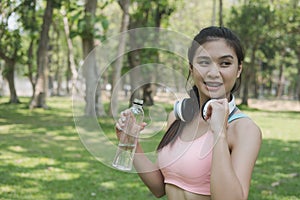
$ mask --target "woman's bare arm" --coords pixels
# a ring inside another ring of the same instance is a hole
[[[214,148],[213,155],[211,175],[211,187],[212,199],[217,200],[224,200],[247,199],[249,191],[251,179],[252,172],[257,158],[261,143],[261,130],[249,119],[245,118],[238,121],[234,129],[234,143],[230,152],[227,138],[226,133],[222,133],[216,144]]]
[[[165,189],[164,178],[157,164],[152,162],[144,153],[142,148],[139,142],[138,141],[137,145],[133,163],[136,171],[143,182],[156,197],[161,197],[165,195]],[[118,139],[121,133],[120,129],[124,128],[124,120],[126,116],[130,112],[126,110],[121,113],[121,114],[120,118],[117,123],[116,126],[116,133],[118,137]],[[172,111],[169,115],[168,119],[167,128],[171,125],[175,119],[175,115]],[[146,122],[142,124],[142,129],[146,126]]]
[[[138,143],[133,163],[135,168],[138,173],[139,176],[144,183],[149,189],[156,197],[161,197],[165,195],[165,189],[164,178],[158,166],[146,157],[141,146]]]

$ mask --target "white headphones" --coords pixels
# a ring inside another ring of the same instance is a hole
[[[192,99],[190,98],[186,98],[175,102],[174,107],[174,112],[176,119],[178,119],[184,122],[188,122],[192,120],[195,112],[195,110],[192,105],[193,105]],[[237,107],[236,106],[235,99],[234,95],[231,95],[231,99],[229,103],[229,111],[230,115],[234,113]],[[208,107],[211,102],[216,101],[216,99],[211,99],[204,103],[204,104],[202,108],[202,116],[205,120]]]
[[[175,102],[174,107],[174,112],[176,119],[178,119],[184,122],[188,122],[192,120],[195,112],[194,106],[194,102],[193,102],[192,98],[186,98]]]
[[[232,114],[232,113],[236,108],[235,98],[234,95],[231,95],[231,99],[229,103],[228,102],[229,106],[229,115]],[[207,111],[209,104],[217,100],[215,99],[211,99],[207,101],[202,108],[203,108],[202,111],[202,115],[203,119],[205,119],[207,114]]]

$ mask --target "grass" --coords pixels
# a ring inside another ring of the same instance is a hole
[[[6,98],[0,97],[0,200],[37,200],[62,199],[87,200],[94,199],[101,200],[105,199],[114,200],[130,200],[141,199],[146,200],[155,199],[141,181],[136,174],[125,173],[117,171],[101,163],[86,150],[78,135],[74,122],[70,98],[48,98],[49,110],[38,109],[28,110],[25,104],[13,105],[5,104]],[[300,200],[300,176],[299,172],[300,166],[300,157],[299,152],[300,142],[300,113],[294,112],[275,112],[251,109],[245,109],[245,113],[252,117],[263,130],[264,136],[262,148],[254,171],[249,199],[276,200]],[[113,120],[109,118],[98,119],[103,129],[112,142],[117,142],[113,139]],[[150,141],[145,140],[144,145],[150,149],[156,146],[160,136],[159,134]],[[28,98],[21,98],[22,102],[27,102]]]

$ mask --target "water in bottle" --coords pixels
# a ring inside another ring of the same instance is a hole
[[[126,171],[130,171],[132,168],[133,161],[134,155],[136,148],[137,141],[139,134],[140,130],[140,126],[143,121],[144,113],[142,106],[143,104],[143,100],[134,99],[133,104],[130,109],[131,113],[130,114],[127,118],[126,121],[126,125],[120,135],[120,138],[117,151],[113,162],[112,165],[116,168],[120,170]]]

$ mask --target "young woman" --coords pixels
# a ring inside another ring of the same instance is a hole
[[[188,79],[192,78],[194,85],[189,98],[177,104],[175,111],[169,113],[168,129],[157,149],[158,158],[156,163],[152,163],[143,153],[142,147],[138,144],[134,161],[134,165],[140,177],[145,184],[156,197],[167,195],[169,200],[224,200],[247,199],[250,185],[252,172],[258,155],[261,143],[261,132],[258,126],[235,106],[233,93],[239,86],[242,69],[243,51],[239,40],[230,29],[222,27],[209,27],[202,30],[195,36],[194,41],[189,49],[188,55],[190,66]],[[124,120],[129,113],[127,110],[121,113],[121,117],[116,125],[117,135],[124,124]],[[207,114],[204,118],[202,112],[205,102],[211,99],[215,99],[207,107]],[[142,127],[147,126],[143,122]]]

